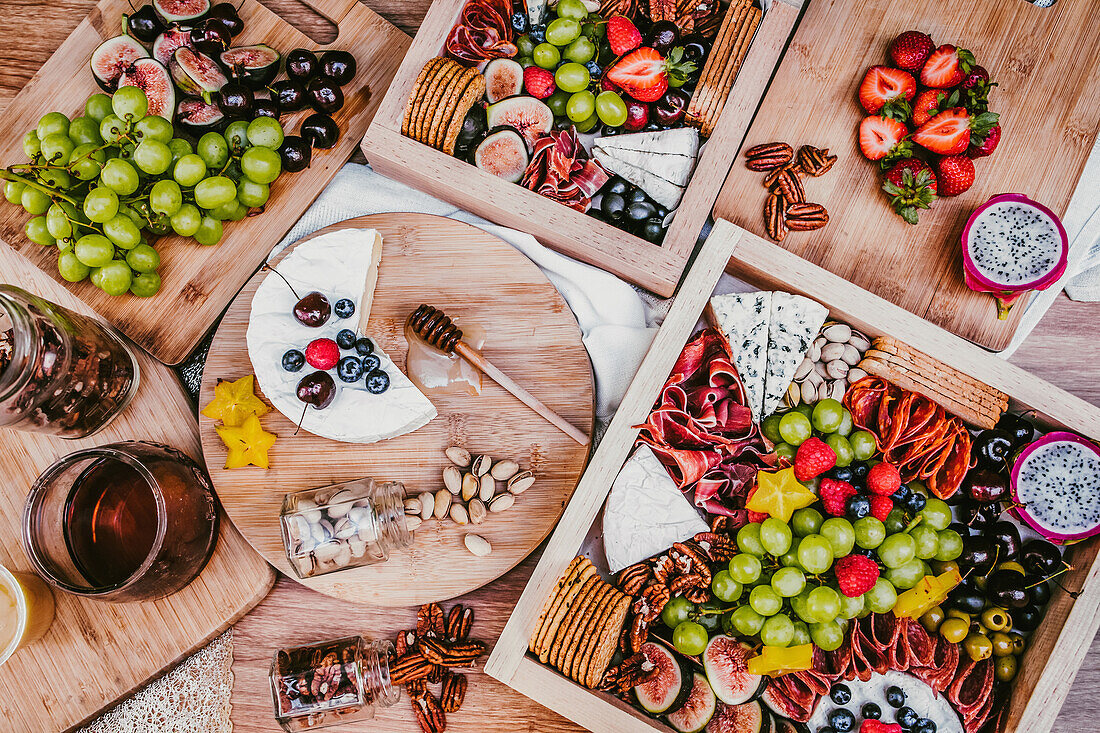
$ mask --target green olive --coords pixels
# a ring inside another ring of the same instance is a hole
[[[946,617],[941,606],[935,606],[924,613],[919,620],[923,627],[930,633],[937,631],[940,625]]]
[[[948,642],[955,643],[961,643],[966,637],[969,630],[969,624],[965,621],[961,619],[948,617],[940,625],[938,631]]]
[[[1012,637],[1001,631],[997,631],[990,636],[993,647],[993,655],[999,657],[1008,656],[1014,654],[1014,645]]]
[[[1026,574],[1025,570],[1019,562],[1013,561],[1006,561],[997,565],[998,569],[1006,569],[1013,570],[1020,573],[1022,575]]]
[[[968,655],[975,662],[988,658],[992,655],[993,649],[992,643],[988,637],[982,634],[976,633],[971,633],[963,640],[963,645]]]
[[[936,574],[939,575],[948,572],[954,571],[959,572],[959,567],[956,561],[952,560],[950,561],[933,561],[932,566]]]
[[[1006,656],[998,657],[995,662],[995,675],[996,679],[1002,682],[1009,682],[1015,677],[1018,665],[1016,656]]]
[[[970,615],[958,609],[951,609],[946,612],[946,618],[951,618],[958,619],[964,622],[969,629],[972,620]]]
[[[1012,640],[1014,654],[1019,655],[1025,651],[1027,647],[1027,642],[1025,636],[1017,632],[1013,632],[1009,634]]]
[[[1007,628],[1009,624],[1009,620],[1007,612],[1001,608],[991,607],[984,610],[981,615],[981,621],[984,627],[991,631],[1001,631]]]

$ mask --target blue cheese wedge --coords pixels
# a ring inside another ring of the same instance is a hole
[[[248,353],[262,393],[281,414],[307,431],[324,438],[351,443],[371,443],[405,434],[424,426],[437,415],[436,409],[376,343],[374,352],[390,379],[390,389],[379,395],[369,393],[362,379],[352,385],[342,381],[331,372],[338,390],[331,404],[322,411],[311,407],[303,411],[303,403],[296,398],[297,383],[313,369],[307,365],[300,372],[288,372],[280,365],[283,354],[291,348],[303,351],[314,338],[334,338],[345,327],[369,336],[357,328],[360,311],[368,307],[366,288],[376,284],[381,238],[375,229],[348,229],[329,233],[297,245],[277,266],[286,281],[271,272],[259,286],[253,298],[246,338]],[[292,311],[299,296],[313,291],[322,292],[332,304],[342,298],[349,298],[357,305],[353,319],[339,319],[333,314],[321,328],[309,328],[295,319]]]
[[[604,508],[603,519],[603,542],[609,569],[612,574],[667,549],[674,543],[688,539],[710,528],[678,487],[648,445],[638,445],[634,453],[621,469],[613,484]]]
[[[758,422],[763,419],[766,373],[768,361],[769,327],[772,304],[772,292],[762,291],[721,295],[711,297],[707,312],[708,320],[720,329],[729,342],[735,366],[745,388],[747,399],[754,421]]]
[[[779,407],[796,371],[828,316],[827,308],[813,300],[797,295],[778,291],[772,293],[769,323],[767,364],[765,383],[765,392],[761,419],[770,415]]]

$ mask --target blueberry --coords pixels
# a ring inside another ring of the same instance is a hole
[[[912,727],[912,733],[936,733],[937,729],[935,722],[927,718],[922,718]]]
[[[889,686],[886,691],[886,702],[892,707],[899,708],[905,704],[906,696],[903,690],[896,686]]]
[[[591,78],[597,79],[602,75],[602,70],[600,66],[594,61],[590,60],[584,65],[590,73]]]
[[[374,355],[369,355],[362,358],[361,361],[364,373],[369,373],[380,368],[380,360],[378,356]]]
[[[546,26],[543,24],[537,24],[531,26],[528,33],[532,40],[537,44],[545,42],[546,38],[545,36]]]
[[[867,719],[879,720],[882,714],[880,706],[872,702],[868,702],[861,707],[861,714],[862,718]]]
[[[286,352],[282,357],[282,365],[285,370],[289,372],[296,372],[302,369],[305,363],[305,355],[300,351],[293,349]]]
[[[339,331],[335,339],[336,342],[341,349],[347,350],[353,348],[356,338],[354,331],[350,329],[344,329]]]
[[[873,549],[867,549],[858,547],[853,547],[853,548],[850,554],[856,554],[873,559],[877,559],[875,553]]]
[[[367,390],[373,394],[382,394],[390,387],[390,379],[387,372],[377,369],[367,374],[366,381]]]
[[[854,472],[851,466],[847,466],[843,467],[838,467],[833,470],[833,477],[837,480],[848,482],[850,483],[854,477]]]
[[[353,383],[362,378],[364,372],[362,363],[357,357],[351,356],[345,356],[338,361],[337,368],[337,375],[343,382]]]
[[[352,317],[355,312],[355,304],[351,299],[343,298],[336,302],[333,309],[338,318],[345,319]]]
[[[912,493],[908,486],[903,484],[890,496],[896,505],[903,505]]]
[[[865,479],[869,471],[869,466],[864,462],[858,462],[853,465],[853,470],[856,477],[860,479]]]
[[[521,34],[526,33],[528,22],[528,18],[525,12],[517,12],[511,15],[511,26],[516,33]]]
[[[833,710],[829,715],[829,723],[837,733],[846,733],[853,728],[855,721],[855,717],[852,712],[844,708]]]
[[[367,338],[360,338],[354,342],[354,347],[357,353],[361,356],[367,356],[373,353],[374,349],[373,343]]]
[[[835,704],[842,705],[847,704],[851,699],[851,690],[846,684],[835,684],[830,690],[830,697]]]
[[[858,494],[850,497],[847,501],[846,511],[849,517],[853,519],[859,519],[870,515],[870,502],[867,496]]]
[[[905,507],[910,513],[915,514],[921,511],[926,506],[927,500],[925,496],[919,493],[912,492],[905,502]]]
[[[908,730],[914,727],[920,719],[913,708],[905,706],[897,710],[895,717],[895,721],[904,729]]]

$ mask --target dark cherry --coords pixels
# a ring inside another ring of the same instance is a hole
[[[331,115],[341,109],[344,103],[344,96],[339,86],[333,78],[321,75],[312,79],[306,84],[306,97],[309,104],[317,111]]]
[[[277,103],[273,100],[262,98],[254,99],[252,107],[252,112],[253,118],[260,117],[270,117],[275,119],[279,119],[279,108]]]
[[[357,66],[355,57],[346,50],[330,50],[325,52],[320,56],[321,73],[335,80],[338,85],[343,86],[349,83],[355,77]]]
[[[289,52],[286,56],[286,74],[292,80],[305,81],[317,74],[319,67],[319,61],[314,53],[306,49],[298,48]]]
[[[229,117],[238,118],[252,117],[255,99],[252,90],[242,84],[235,82],[228,82],[216,94],[217,105],[221,111]]]
[[[302,297],[296,304],[293,310],[295,318],[304,325],[315,328],[323,326],[328,320],[331,314],[331,306],[327,298],[321,292],[313,291]]]
[[[1008,497],[1009,489],[1008,480],[1002,473],[989,469],[976,468],[967,473],[962,486],[964,495],[978,504],[986,504],[1001,501]]]
[[[653,24],[648,36],[648,45],[665,55],[676,45],[679,38],[679,31],[677,26],[673,21],[663,20]]]
[[[992,541],[984,537],[973,537],[968,541],[964,541],[964,550],[957,560],[960,569],[966,573],[971,571],[977,576],[982,576],[989,572],[997,561],[996,548]]]
[[[205,21],[199,25],[191,29],[189,33],[190,40],[195,49],[202,53],[215,58],[223,51],[229,47],[232,37],[228,29],[218,21],[210,22]]]
[[[967,580],[957,586],[950,592],[947,602],[949,608],[959,610],[969,614],[981,613],[985,604],[985,597],[981,590],[972,581]]]
[[[655,120],[663,126],[670,127],[677,125],[683,118],[690,99],[687,94],[678,89],[669,89],[660,100],[653,105],[652,112]]]
[[[323,371],[315,371],[300,380],[295,391],[299,400],[308,405],[313,405],[317,410],[324,409],[331,404],[336,392],[336,386],[334,381],[328,373]]]
[[[127,33],[140,41],[151,44],[161,32],[165,31],[165,27],[154,11],[152,5],[146,5],[126,17],[126,23]]]
[[[244,28],[244,24],[238,13],[237,9],[232,3],[226,2],[222,2],[211,7],[206,16],[208,20],[216,20],[222,24],[230,33],[230,35],[234,37],[240,34]]]
[[[1062,565],[1062,557],[1057,547],[1048,541],[1040,539],[1032,539],[1023,544],[1019,560],[1028,572],[1041,576],[1049,575]]]
[[[697,68],[701,71],[704,62],[709,52],[709,47],[704,37],[699,34],[689,34],[682,39],[680,45],[683,49],[683,60],[695,63]]]
[[[975,532],[984,532],[992,523],[1000,512],[998,504],[981,504],[970,501],[965,501],[959,504],[957,514],[959,521],[967,525]]]
[[[985,592],[990,601],[1003,608],[1014,609],[1023,608],[1029,604],[1029,595],[1025,587],[1024,576],[1015,570],[1007,569],[999,569],[990,574],[986,582]]]
[[[638,131],[644,128],[649,121],[650,110],[648,105],[642,102],[636,100],[628,99],[626,103],[628,115],[626,121],[623,126],[625,130],[632,132]]]
[[[1019,449],[1029,443],[1034,439],[1035,431],[1034,426],[1024,418],[1010,413],[1005,413],[996,424],[996,429],[1007,433],[1011,438],[1015,448]]]
[[[292,172],[298,172],[308,167],[311,161],[312,150],[309,144],[298,135],[287,135],[279,149],[283,169]]]
[[[306,118],[302,123],[300,130],[301,137],[316,149],[329,149],[336,145],[340,132],[339,128],[328,114],[315,113]]]
[[[991,525],[986,531],[986,536],[990,538],[997,548],[998,554],[998,562],[1016,559],[1021,549],[1021,540],[1018,528],[1014,523],[1006,520],[1000,520]]]
[[[1006,465],[1007,458],[1013,450],[1013,442],[1012,435],[1005,431],[996,429],[983,431],[975,440],[972,449],[972,454],[976,459],[978,466],[997,470],[1003,469]]]
[[[1051,594],[1050,583],[1030,576],[1026,578],[1025,583],[1028,588],[1028,593],[1030,601],[1033,605],[1040,606],[1044,606],[1049,602]]]
[[[1013,622],[1013,627],[1017,630],[1027,633],[1036,629],[1039,625],[1042,619],[1042,613],[1039,608],[1033,605],[1027,605],[1022,608],[1013,610],[1010,614]]]
[[[274,83],[271,88],[280,113],[294,112],[303,109],[307,103],[305,91],[300,83],[289,80],[283,80]]]

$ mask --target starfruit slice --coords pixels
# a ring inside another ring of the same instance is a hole
[[[757,486],[746,504],[748,510],[767,514],[788,523],[794,511],[811,505],[818,497],[795,478],[793,466],[782,470],[771,472],[757,471]]]

